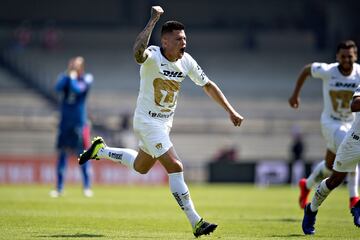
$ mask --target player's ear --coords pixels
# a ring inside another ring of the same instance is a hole
[[[335,58],[337,62],[340,62],[341,58],[340,60],[340,54],[338,53],[337,52]]]
[[[168,38],[166,34],[162,36],[161,39],[161,44],[163,48],[166,48],[168,44]]]

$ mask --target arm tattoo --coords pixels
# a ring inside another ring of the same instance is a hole
[[[151,19],[150,19],[148,23],[144,29],[137,37],[134,44],[133,50],[135,59],[138,63],[142,63],[146,60],[146,56],[144,56],[144,52],[149,42],[151,34],[154,28],[156,22]]]

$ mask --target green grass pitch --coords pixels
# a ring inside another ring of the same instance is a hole
[[[91,199],[83,197],[80,186],[66,186],[66,195],[58,199],[53,199],[48,196],[51,186],[31,185],[11,186],[1,185],[0,190],[0,239],[133,239],[194,239],[189,223],[170,193],[168,186],[94,186],[95,196]],[[217,185],[190,185],[191,195],[198,212],[207,220],[219,224],[218,228],[212,235],[200,237],[203,239],[351,239],[360,239],[360,230],[354,226],[348,207],[348,195],[345,186],[335,190],[323,204],[319,212],[316,227],[316,235],[312,237],[304,236],[301,229],[301,222],[303,214],[297,204],[298,188],[285,186],[263,188],[250,185],[241,185],[237,184]]]

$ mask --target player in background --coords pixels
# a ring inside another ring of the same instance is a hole
[[[139,173],[145,174],[152,168],[156,161],[160,162],[167,172],[171,192],[191,224],[195,237],[208,234],[214,231],[218,225],[204,221],[197,212],[191,199],[189,190],[184,180],[183,166],[170,139],[169,134],[172,126],[173,118],[182,81],[188,76],[196,84],[202,87],[205,92],[216,102],[221,105],[228,114],[231,121],[235,126],[240,126],[244,118],[236,112],[216,84],[209,79],[194,59],[186,51],[186,37],[184,27],[179,21],[168,21],[162,26],[161,35],[161,47],[148,45],[151,34],[155,25],[163,13],[163,9],[159,6],[152,6],[151,11],[151,17],[143,31],[137,37],[133,49],[136,62],[140,64],[140,88],[133,120],[134,131],[139,140],[139,151],[123,148],[108,148],[101,137],[95,138],[90,148],[79,157],[79,164],[84,164],[90,159],[107,159],[118,162]]]
[[[306,65],[301,72],[298,78],[294,89],[292,95],[289,99],[289,103],[291,107],[296,108],[300,107],[300,91],[306,79],[310,76],[323,80],[323,97],[324,107],[321,116],[321,127],[322,133],[327,145],[325,160],[321,161],[315,168],[311,174],[307,179],[304,178],[299,181],[300,192],[299,203],[301,208],[305,208],[309,193],[312,187],[323,179],[330,176],[337,150],[339,146],[354,120],[354,113],[351,112],[350,105],[353,93],[360,83],[360,66],[356,63],[357,59],[357,47],[353,41],[349,40],[339,43],[336,53],[336,58],[337,62],[329,64],[316,62]],[[350,199],[350,209],[358,200],[358,171],[356,167],[353,171],[348,173],[348,188]]]
[[[331,176],[325,179],[320,183],[315,192],[311,202],[307,204],[304,210],[304,215],[302,223],[302,227],[304,234],[311,235],[315,233],[315,224],[318,208],[331,192],[334,189],[342,183],[348,173],[354,172],[357,167],[357,165],[360,161],[360,86],[354,94],[353,100],[351,104],[351,110],[356,113],[355,120],[338,149],[334,163],[333,170]],[[358,201],[351,209],[355,226],[360,227],[360,201]]]
[[[67,71],[60,75],[55,87],[56,91],[61,95],[60,114],[60,121],[58,129],[57,147],[58,149],[58,159],[56,168],[57,180],[55,189],[50,192],[51,197],[60,197],[63,193],[65,173],[68,159],[70,154],[78,155],[90,146],[90,129],[88,122],[86,107],[86,101],[90,87],[93,81],[93,77],[90,73],[85,73],[85,59],[81,56],[70,59]],[[90,163],[87,163],[81,166],[81,170],[83,179],[83,194],[87,197],[92,197],[93,193],[91,189]]]

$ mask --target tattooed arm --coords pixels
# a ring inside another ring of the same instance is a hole
[[[144,55],[144,52],[147,47],[152,32],[155,26],[161,15],[164,11],[163,10],[160,6],[153,6],[151,10],[151,16],[146,26],[143,31],[139,33],[134,44],[133,49],[134,57],[137,63],[144,63],[147,57],[145,53]]]

